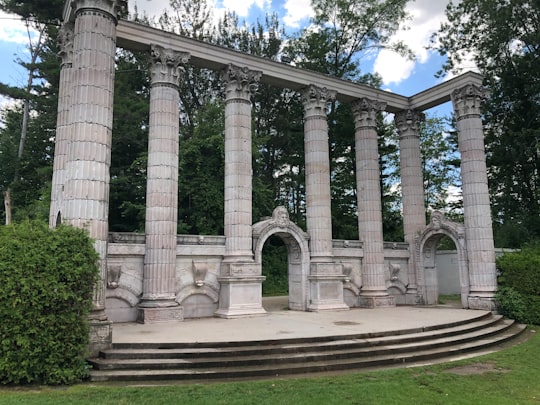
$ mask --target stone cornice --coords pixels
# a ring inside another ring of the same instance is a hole
[[[179,84],[180,71],[181,69],[180,65],[188,62],[190,57],[188,53],[175,51],[156,45],[152,45],[150,54],[152,63],[151,72],[152,84],[163,83],[178,86]]]

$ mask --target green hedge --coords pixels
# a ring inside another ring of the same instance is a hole
[[[523,323],[540,324],[540,242],[525,247],[519,252],[508,253],[497,259],[497,265],[499,272],[498,282],[499,286],[496,296],[499,310],[502,314]]]
[[[29,221],[19,224],[0,227],[0,320],[0,383],[5,384],[37,383],[42,384],[68,384],[84,379],[88,373],[84,358],[89,336],[87,316],[91,308],[93,288],[98,276],[97,257],[92,242],[84,230],[63,226],[51,231],[43,222]]]

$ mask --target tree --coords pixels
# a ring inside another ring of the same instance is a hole
[[[4,83],[0,83],[0,93],[19,101],[20,108],[16,107],[10,111],[5,112],[3,119],[9,124],[0,129],[0,140],[4,155],[2,159],[9,158],[4,167],[9,167],[3,173],[1,182],[4,199],[5,224],[11,223],[13,209],[20,205],[21,210],[19,214],[35,216],[37,211],[42,214],[46,211],[43,206],[36,210],[34,201],[48,200],[47,193],[50,172],[41,170],[43,166],[47,167],[51,164],[52,144],[56,113],[57,87],[48,85],[58,81],[58,64],[51,61],[56,58],[56,45],[48,36],[56,33],[56,27],[27,19],[25,20],[28,40],[29,61],[18,61],[27,71],[27,81],[21,89]],[[34,204],[34,210],[24,209]],[[8,151],[9,148],[16,148],[16,152]],[[14,11],[9,8],[4,8],[8,11]],[[15,5],[15,10],[20,9]]]
[[[434,40],[434,46],[448,58],[442,72],[459,72],[461,64],[469,54],[485,78],[485,83],[491,92],[484,109],[489,187],[492,200],[492,214],[494,221],[495,244],[499,246],[518,247],[528,240],[540,238],[540,97],[540,66],[538,62],[540,54],[540,2],[536,0],[464,0],[459,3],[449,3],[446,12],[449,22],[443,25]]]
[[[401,41],[392,42],[391,37],[408,17],[405,8],[408,0],[339,0],[335,1],[325,0],[313,0],[312,4],[315,14],[311,26],[301,31],[288,49],[289,55],[295,55],[294,60],[298,66],[345,79],[354,80],[358,79],[360,72],[359,66],[362,55],[369,50],[387,48],[412,57],[412,53]]]

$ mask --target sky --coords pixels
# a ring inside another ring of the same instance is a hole
[[[444,11],[448,0],[410,0],[406,8],[412,17],[407,23],[408,29],[399,31],[395,36],[410,47],[416,55],[416,61],[409,61],[392,52],[383,50],[365,59],[362,65],[363,73],[376,72],[383,78],[383,89],[409,97],[444,80],[434,76],[441,67],[445,59],[434,51],[427,49],[431,35],[437,30],[444,19]],[[308,25],[313,12],[309,0],[207,0],[213,7],[215,16],[221,16],[225,9],[235,11],[241,20],[253,21],[259,16],[272,12],[276,12],[287,32],[294,32]],[[13,61],[18,58],[26,61],[28,57],[26,49],[28,38],[25,26],[15,18],[0,11],[0,81],[21,87],[26,81],[25,72]],[[170,0],[129,0],[130,13],[137,5],[138,13],[145,13],[151,17],[158,17],[168,6]],[[449,114],[451,107],[447,105],[429,112],[434,114],[445,115]],[[7,101],[0,98],[0,107]]]

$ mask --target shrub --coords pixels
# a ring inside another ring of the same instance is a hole
[[[499,287],[496,297],[500,312],[504,315],[515,319],[521,322],[528,323],[540,324],[540,243],[536,243],[525,247],[520,251],[506,254],[497,259],[497,264],[500,274],[498,278]]]
[[[495,296],[499,312],[503,315],[507,317],[523,323],[528,323],[527,308],[524,300],[521,294],[511,287],[499,287]]]
[[[3,290],[0,299],[0,382],[4,384],[34,383],[47,384],[63,384],[76,382],[86,377],[88,373],[84,357],[89,335],[87,316],[91,308],[93,288],[98,276],[97,255],[90,239],[85,231],[65,226],[50,231],[44,222],[28,221],[20,224],[0,227],[0,284]]]

